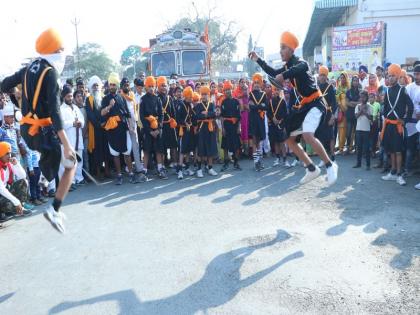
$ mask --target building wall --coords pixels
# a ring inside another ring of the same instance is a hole
[[[349,25],[381,21],[385,22],[387,27],[386,38],[386,48],[385,55],[386,61],[395,63],[404,64],[407,57],[415,57],[420,59],[420,42],[417,38],[417,36],[413,37],[413,31],[420,28],[420,0],[397,1],[393,0],[367,0],[363,1],[359,1],[359,7],[349,9],[347,14],[342,17],[340,24],[345,25]]]

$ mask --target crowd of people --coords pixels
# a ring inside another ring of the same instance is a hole
[[[290,111],[301,108],[308,97],[301,97],[295,78],[278,73],[252,52],[249,56],[271,77],[282,76],[277,84],[260,73],[253,74],[251,78],[205,82],[180,79],[174,74],[170,78],[146,76],[142,71],[132,82],[126,78],[120,79],[117,73],[111,73],[108,78],[77,78],[75,85],[71,78],[60,88],[61,104],[59,109],[60,125],[77,157],[78,163],[70,190],[78,190],[94,177],[98,180],[114,178],[116,186],[124,183],[123,173],[128,174],[128,181],[133,184],[147,181],[154,174],[163,181],[170,176],[169,169],[173,169],[176,177],[181,180],[186,176],[214,176],[231,168],[241,171],[240,159],[252,159],[257,173],[265,168],[264,157],[271,154],[275,157],[273,166],[293,167],[303,163],[309,170],[301,182],[305,183],[318,175],[320,167],[326,167],[329,183],[333,184],[337,178],[336,155],[355,154],[355,168],[361,167],[364,155],[367,170],[371,169],[371,158],[379,160],[375,168],[383,169],[382,181],[395,181],[400,185],[406,185],[405,177],[413,175],[415,163],[419,164],[419,133],[416,127],[420,118],[420,64],[415,65],[413,78],[409,76],[397,65],[393,64],[384,69],[378,66],[375,73],[368,73],[367,68],[361,65],[359,73],[350,77],[345,71],[334,79],[326,66],[319,66],[316,85],[310,82],[312,76],[298,80],[308,80],[308,87],[313,85],[312,100],[322,98],[327,110],[321,119],[321,110],[305,113],[308,117],[318,115],[316,125],[302,127],[312,131],[301,136],[301,132],[286,132]],[[55,177],[41,173],[39,152],[30,149],[21,134],[21,129],[29,119],[25,116],[22,123],[22,94],[27,92],[21,84],[0,94],[1,123],[0,134],[0,220],[5,221],[16,215],[30,215],[33,207],[41,205],[55,195],[57,186],[66,170],[62,163]],[[310,156],[318,142],[326,152],[318,166],[307,162],[305,156],[294,154],[302,146]],[[300,59],[292,55],[289,59],[299,65]],[[214,165],[221,163],[217,171]],[[414,187],[420,189],[420,183]]]

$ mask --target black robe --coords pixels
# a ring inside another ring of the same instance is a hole
[[[127,146],[128,118],[130,118],[130,113],[127,106],[126,100],[119,94],[114,94],[108,93],[102,100],[101,109],[107,107],[112,99],[115,99],[115,104],[105,116],[102,116],[102,123],[106,124],[108,119],[113,116],[120,116],[120,121],[115,129],[111,129],[105,131],[108,142],[111,148],[117,152],[122,153],[127,151]]]
[[[384,105],[383,114],[385,119],[384,124],[385,124],[387,119],[394,121],[398,119],[403,119],[407,118],[410,120],[413,114],[414,106],[412,101],[407,92],[406,88],[396,84],[396,85],[389,87],[386,92],[384,100]],[[387,124],[383,133],[383,138],[382,142],[385,150],[388,153],[404,152],[404,133],[399,133],[398,130],[397,125],[393,124]],[[391,109],[395,105],[394,111]]]
[[[102,124],[101,109],[101,105],[96,102],[93,96],[89,96],[91,97],[86,98],[85,104],[85,108],[88,121],[88,135],[89,133],[89,128],[93,128],[94,132],[94,148],[92,152],[88,151],[92,164],[90,169],[95,169],[103,164],[109,157],[109,153],[108,142],[106,138],[105,130],[103,128]]]
[[[328,152],[330,148],[330,142],[334,137],[334,125],[328,125],[331,119],[337,110],[336,91],[333,85],[328,83],[319,84],[320,91],[324,95],[324,99],[327,107],[325,118],[319,126],[316,131],[315,135],[320,141],[327,150]]]
[[[159,153],[164,153],[164,148],[162,138],[162,131],[163,119],[162,106],[159,100],[158,96],[153,94],[147,93],[142,96],[140,106],[140,113],[139,117],[143,125],[143,150],[148,153],[152,152]],[[155,138],[149,133],[155,130],[151,128],[150,122],[145,118],[149,116],[153,116],[157,118],[158,124],[158,129],[161,133]]]
[[[318,90],[314,77],[311,72],[309,65],[305,60],[301,59],[294,55],[282,68],[278,69],[274,69],[267,64],[260,58],[257,62],[265,72],[274,78],[277,74],[282,74],[285,80],[289,79],[294,87],[290,96],[290,103],[294,105],[298,104],[303,97],[308,97]],[[292,106],[286,121],[286,130],[288,134],[296,130],[300,129],[307,113],[314,107],[318,108],[323,113],[323,119],[325,119],[326,107],[322,98],[318,98],[313,101],[301,107],[296,106]]]
[[[250,136],[254,136],[260,141],[265,140],[266,136],[265,125],[265,120],[262,115],[259,114],[263,111],[264,115],[267,108],[267,100],[266,93],[258,90],[254,90],[249,93],[249,106],[250,110],[249,115],[249,132]]]
[[[198,128],[198,156],[203,157],[213,157],[217,156],[218,152],[217,145],[216,124],[215,119],[216,115],[215,111],[215,107],[213,103],[207,103],[199,102],[194,108],[196,115],[197,122]],[[214,125],[213,126],[213,131],[210,131],[210,124]],[[208,112],[207,116],[201,113],[204,111]],[[212,122],[206,122],[203,120],[209,120]]]
[[[191,103],[185,101],[179,100],[175,101],[177,111],[176,118],[178,126],[177,125],[179,144],[179,149],[181,154],[186,154],[195,150],[194,129],[192,125],[193,112]]]
[[[162,138],[164,149],[172,149],[177,148],[177,137],[176,128],[171,128],[169,122],[171,118],[176,120],[176,112],[172,97],[170,96],[159,93],[158,96],[159,102],[161,103],[163,118],[162,134]]]
[[[277,96],[270,100],[270,105],[268,106],[267,113],[268,122],[269,130],[269,137],[271,142],[276,143],[280,143],[285,141],[286,139],[285,125],[285,121],[287,117],[287,105],[284,99]],[[278,125],[274,124],[273,120],[274,116],[280,123]]]
[[[222,149],[227,150],[234,153],[241,147],[240,136],[238,132],[238,127],[240,123],[240,117],[241,119],[240,110],[240,105],[238,100],[234,98],[225,98],[221,105],[221,117],[229,119],[223,119],[223,124],[224,134],[221,145]],[[237,121],[234,122],[229,120],[231,117],[232,118]]]
[[[23,86],[26,78],[26,96],[25,89],[22,95],[22,113],[24,117],[30,112],[34,113],[39,119],[46,118],[51,118],[52,122],[51,126],[40,128],[39,132],[34,136],[29,135],[29,131],[30,125],[26,124],[21,125],[21,134],[29,148],[37,151],[41,153],[39,164],[41,171],[48,181],[52,180],[57,176],[61,159],[61,149],[60,142],[56,133],[63,129],[63,125],[60,112],[60,89],[58,83],[59,79],[59,75],[56,70],[44,59],[39,58],[35,60],[29,65],[21,69],[14,74],[6,78],[2,81],[1,88],[2,92],[8,92],[19,84]],[[42,83],[36,108],[37,109],[33,110],[32,103],[37,85],[42,73],[48,67],[52,67],[46,73]]]

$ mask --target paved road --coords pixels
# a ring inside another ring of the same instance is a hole
[[[116,186],[108,183],[97,187],[91,185],[69,195],[64,210],[68,217],[68,233],[63,236],[51,229],[39,214],[14,222],[0,233],[0,314],[186,314],[420,314],[420,194],[411,187],[416,183],[411,179],[407,187],[381,182],[377,171],[353,170],[354,156],[340,159],[340,180],[331,188],[326,187],[325,177],[304,186],[297,185],[304,169],[269,168],[258,174],[250,170],[251,162],[243,163],[244,171],[228,173],[215,178],[177,180],[173,177],[167,181],[154,180],[144,184]]]

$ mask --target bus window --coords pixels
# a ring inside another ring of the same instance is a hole
[[[205,74],[206,72],[206,62],[205,53],[202,51],[183,51],[182,54],[183,74],[186,75]]]
[[[175,72],[175,56],[173,52],[167,52],[163,53],[159,53],[153,54],[151,59],[152,63],[152,75],[155,76],[169,76],[173,73]]]

